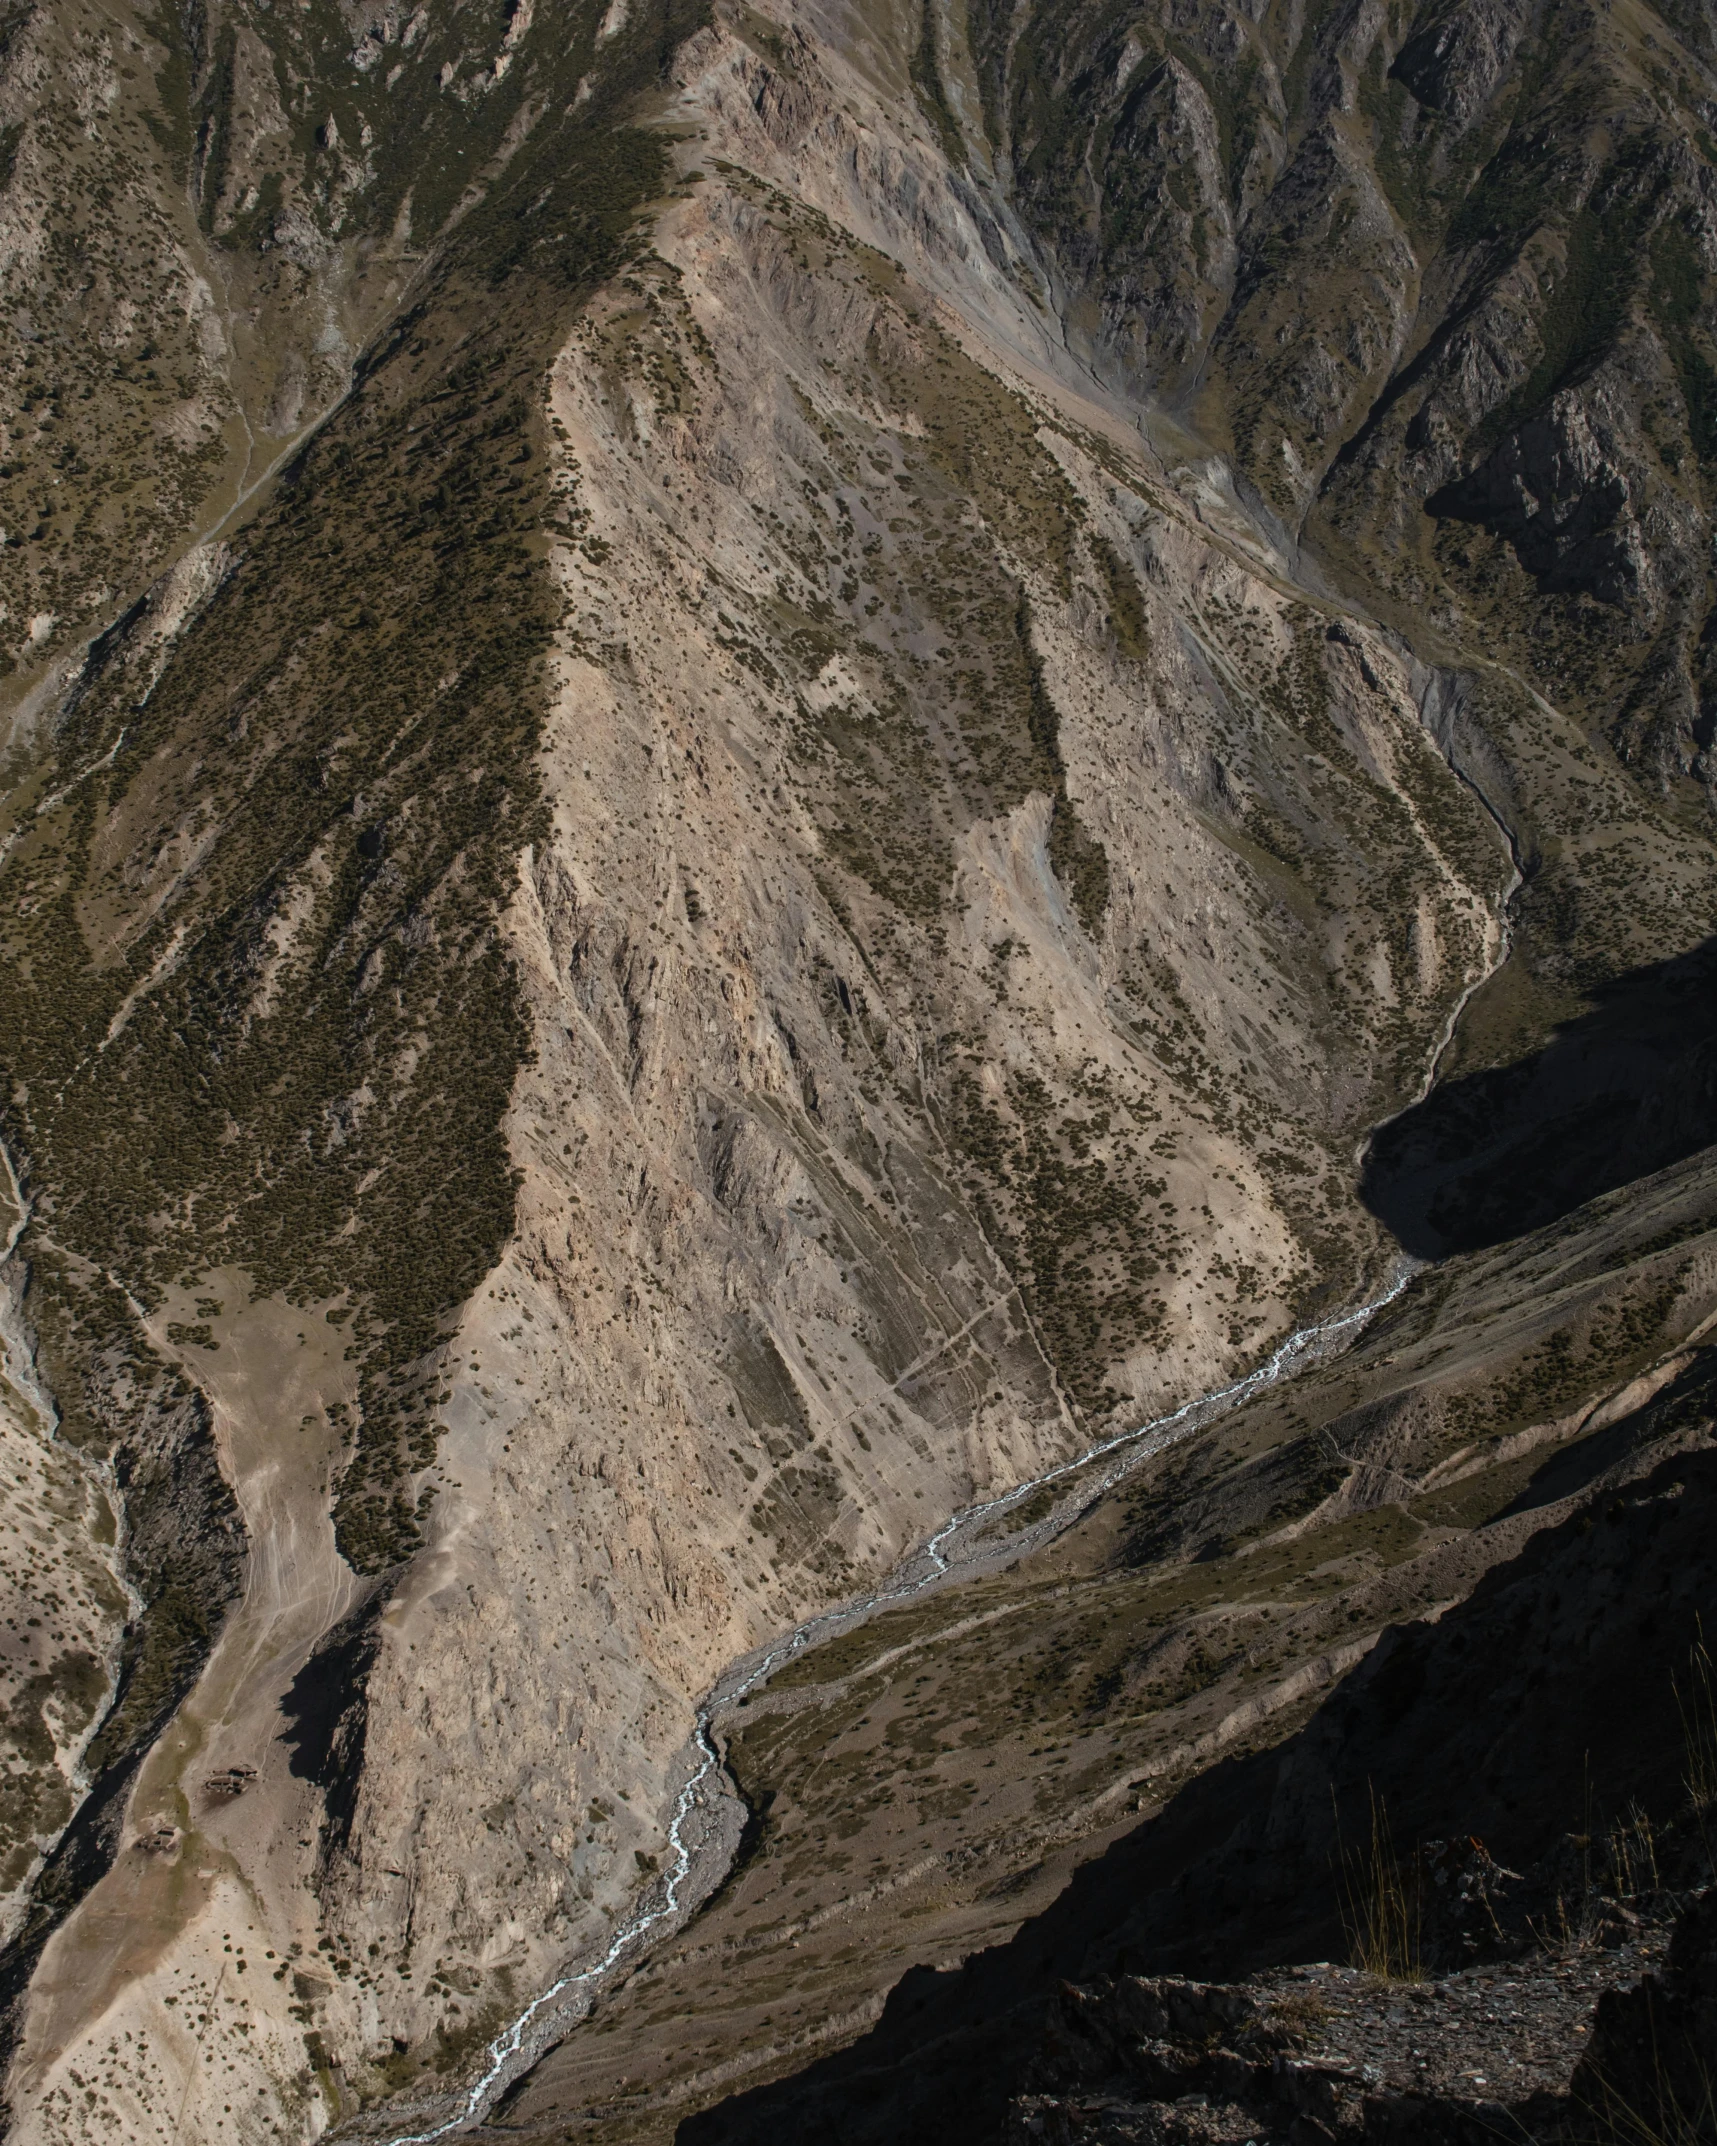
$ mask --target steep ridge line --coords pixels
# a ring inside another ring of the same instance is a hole
[[[1131,1469],[1282,1379],[1339,1351],[1406,1288],[1423,1263],[1404,1260],[1396,1265],[1383,1291],[1361,1304],[1290,1334],[1261,1365],[1230,1384],[1190,1399],[1171,1413],[1108,1439],[1000,1495],[958,1511],[897,1569],[890,1582],[869,1594],[805,1620],[760,1654],[742,1658],[720,1678],[697,1710],[692,1771],[679,1792],[667,1836],[674,1861],[656,1903],[638,1909],[593,1966],[565,1975],[531,2002],[488,2046],[486,2066],[453,2114],[429,2128],[390,2135],[388,2146],[429,2146],[480,2121],[492,2103],[557,2037],[586,2018],[598,1985],[637,1946],[662,1934],[680,1911],[688,1880],[701,1881],[694,1909],[714,1891],[733,1859],[731,1841],[716,1868],[709,1856],[727,1827],[692,1823],[718,1800],[732,1810],[741,1800],[723,1765],[714,1735],[718,1713],[749,1696],[814,1642],[853,1629],[881,1611],[922,1595],[947,1577],[1011,1563],[1065,1530]],[[994,1519],[1045,1488],[1118,1454],[1121,1459],[1063,1500],[1043,1520],[996,1545],[984,1545],[983,1532]],[[551,2009],[570,1996],[585,2009],[550,2026]]]
[[[898,1565],[877,1590],[806,1619],[762,1652],[740,1657],[717,1680],[696,1710],[691,1769],[674,1803],[666,1841],[672,1860],[654,1902],[635,1909],[594,1964],[555,1980],[487,2045],[484,2067],[451,2115],[423,2129],[382,2133],[360,2118],[347,2135],[385,2138],[388,2146],[429,2146],[479,2123],[497,2098],[557,2039],[585,2019],[601,1984],[622,1965],[633,1966],[684,1912],[693,1913],[717,1888],[731,1863],[739,1827],[721,1824],[716,1805],[734,1815],[742,1799],[722,1763],[715,1736],[718,1715],[754,1693],[809,1646],[855,1628],[879,1613],[913,1599],[956,1573],[967,1577],[1013,1563],[1059,1536],[1132,1469],[1275,1383],[1344,1347],[1405,1288],[1424,1263],[1403,1255],[1379,1295],[1289,1335],[1260,1366],[1227,1385],[1196,1396],[1168,1414],[1116,1435],[988,1500],[959,1510]],[[1430,1054],[1416,1104],[1432,1091],[1469,1002],[1506,965],[1512,950],[1510,908],[1523,883],[1515,832],[1462,763],[1452,737],[1441,736],[1421,696],[1420,719],[1456,779],[1476,797],[1508,850],[1513,871],[1495,909],[1496,934],[1489,957],[1459,995]],[[983,1541],[990,1524],[1043,1490],[1108,1461],[1040,1520],[997,1543]],[[1296,545],[1285,580],[1294,588],[1307,588]],[[1355,1151],[1359,1167],[1379,1127],[1372,1127]],[[1200,513],[1199,526],[1219,545],[1222,539]],[[566,2017],[551,2017],[565,2003]]]

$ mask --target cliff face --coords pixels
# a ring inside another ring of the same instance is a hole
[[[1647,944],[1682,953],[1710,929],[1711,847],[1687,780],[1655,746],[1635,768],[1585,701],[1552,701],[1543,665],[1566,670],[1535,621],[1612,613],[1655,650],[1690,630],[1696,462],[1605,520],[1618,450],[1562,373],[1521,410],[1520,452],[1589,502],[1544,539],[1482,507],[1548,593],[1508,614],[1541,679],[1425,552],[1406,477],[1356,475],[1440,268],[1378,190],[1421,118],[1521,110],[1519,31],[1112,24],[1048,12],[1010,29],[877,10],[270,10],[53,30],[112,93],[80,122],[79,214],[150,217],[210,302],[187,392],[237,432],[83,615],[111,624],[84,651],[57,612],[15,659],[2,869],[6,1134],[22,1228],[8,1263],[8,1425],[76,1575],[8,1664],[16,1807],[8,1806],[17,2049],[9,2089],[19,2137],[308,2137],[365,2103],[431,2095],[471,2073],[484,2040],[658,1887],[696,1700],[725,1662],[882,1573],[956,1508],[1222,1381],[1311,1313],[1355,1297],[1393,1249],[1352,1190],[1367,1129],[1417,1102],[1460,1012],[1499,964],[1519,858],[1527,949],[1477,1001],[1461,1064],[1509,1054]],[[14,480],[129,498],[90,458],[116,396],[134,425],[170,358],[125,354],[118,239],[85,236],[118,295],[53,284],[65,325],[46,343],[22,336],[45,420],[13,440]],[[90,524],[53,519],[1,568],[35,577],[17,602],[106,571]],[[31,91],[7,202],[29,244],[54,225],[40,164],[59,107]],[[1457,454],[1418,482],[1451,529],[1497,492],[1490,463]],[[1243,99],[1213,103],[1207,47],[1239,37]],[[50,27],[29,16],[7,50],[39,85]],[[1277,404],[1313,410],[1269,477]],[[1638,525],[1655,611],[1619,564]],[[1602,899],[1604,931],[1581,935],[1567,910]]]

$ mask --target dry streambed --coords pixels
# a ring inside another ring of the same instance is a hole
[[[354,1381],[339,1317],[252,1295],[247,1275],[220,1269],[167,1300],[151,1323],[151,1340],[194,1372],[211,1405],[215,1437],[251,1542],[244,1597],[228,1620],[197,1688],[144,1761],[128,1799],[116,1860],[45,1948],[16,2068],[14,2091],[27,2102],[20,2138],[56,2139],[82,2107],[86,2077],[99,2077],[116,2124],[178,2106],[232,2065],[222,2036],[235,2032],[284,2082],[303,2071],[295,1987],[274,1969],[282,1932],[296,1930],[302,1948],[315,1944],[310,1882],[318,1818],[312,1785],[294,1772],[292,1751],[280,1735],[279,1702],[323,1633],[354,1607],[362,1587],[337,1551],[329,1511],[330,1478],[341,1446],[334,1413]],[[154,2054],[136,2068],[103,2063],[105,2045],[135,2034]]]

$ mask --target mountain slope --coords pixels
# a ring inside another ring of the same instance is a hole
[[[1378,254],[1312,267],[1325,225],[1287,212],[1397,166],[1355,85],[1422,48],[1360,19],[1154,31],[1044,12],[1023,26],[813,9],[677,17],[619,5],[189,17],[79,29],[105,102],[79,119],[78,213],[153,217],[219,316],[187,381],[234,442],[127,538],[137,579],[84,606],[107,630],[81,651],[66,589],[105,574],[119,484],[91,459],[108,404],[170,428],[161,345],[98,385],[122,301],[60,279],[57,339],[18,345],[48,419],[12,445],[27,486],[61,475],[107,522],[42,518],[16,597],[55,616],[14,650],[5,812],[4,1129],[23,1225],[7,1265],[8,1441],[56,1500],[75,1578],[10,1660],[13,2105],[20,2138],[302,2136],[390,2096],[440,2108],[492,2033],[658,1889],[696,1698],[729,1659],[886,1570],[952,1510],[1227,1377],[1386,1268],[1393,1248],[1352,1186],[1357,1145],[1443,1071],[1515,1057],[1592,989],[1709,934],[1713,859],[1688,716],[1631,716],[1578,681],[1568,618],[1686,674],[1700,477],[1659,457],[1592,558],[1648,529],[1659,582],[1513,583],[1494,614],[1407,560],[1404,464],[1358,486],[1370,402],[1338,382],[1272,476],[1277,406],[1310,394],[1241,362],[1263,270],[1318,294],[1279,345],[1321,378],[1338,319],[1373,401],[1454,255],[1364,209]],[[1680,244],[1702,178],[1668,149],[1650,239],[1688,311],[1631,312],[1698,378],[1703,267]],[[48,230],[44,21],[12,32],[20,133],[7,200],[21,232]],[[1225,120],[1200,55],[1238,33],[1258,62]],[[1084,198],[1099,133],[1138,213]],[[1485,127],[1527,95],[1501,30]]]
[[[948,80],[964,79],[962,149],[995,172],[1046,251],[1070,338],[1104,378],[1149,394],[1232,455],[1258,497],[1334,576],[1429,657],[1470,666],[1490,791],[1533,868],[1519,909],[1515,961],[1468,1025],[1473,1064],[1513,1056],[1596,985],[1695,945],[1712,910],[1706,846],[1712,361],[1713,18],[1702,6],[1633,12],[1580,5],[1134,10],[1080,4],[973,11],[965,36],[950,19],[936,32]]]

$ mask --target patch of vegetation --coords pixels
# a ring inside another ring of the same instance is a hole
[[[1153,649],[1149,621],[1135,572],[1120,557],[1108,540],[1094,531],[1087,533],[1086,541],[1107,597],[1111,628],[1118,648],[1131,662],[1148,663]]]
[[[1166,1304],[1153,1289],[1175,1236],[1156,1209],[1167,1187],[1152,1171],[1149,1155],[1117,1129],[1115,1100],[1095,1087],[1084,1109],[1059,1111],[1035,1074],[1013,1074],[1000,1101],[990,1101],[973,1073],[962,1067],[949,1081],[950,1138],[957,1152],[982,1175],[994,1233],[1005,1248],[1045,1347],[1072,1396],[1083,1410],[1106,1412],[1122,1398],[1107,1382],[1111,1364],[1160,1328]]]
[[[1600,1309],[1591,1319],[1558,1327],[1524,1358],[1516,1369],[1477,1392],[1451,1394],[1445,1404],[1446,1419],[1453,1434],[1499,1438],[1524,1425],[1549,1420],[1660,1345],[1664,1319],[1679,1293],[1688,1268],[1685,1262],[1674,1274],[1637,1298],[1620,1297]]]
[[[1393,210],[1418,244],[1428,250],[1442,219],[1444,189],[1437,184],[1440,145],[1438,115],[1419,106],[1404,82],[1385,71],[1386,48],[1379,42],[1358,82],[1360,106],[1376,131],[1375,164],[1378,180]]]
[[[861,541],[844,503],[828,526],[772,524],[804,578],[796,591],[781,590],[763,617],[720,613],[722,645],[774,693],[793,696],[799,763],[829,850],[894,913],[928,930],[945,914],[953,880],[955,838],[964,824],[1009,813],[1036,790],[1052,797],[1051,857],[1088,926],[1107,902],[1107,861],[1067,798],[1057,718],[1033,650],[1020,570],[1037,571],[1070,596],[1081,505],[1038,435],[1039,415],[904,301],[893,266],[814,219],[772,202],[796,261],[874,296],[877,316],[851,387],[914,414],[918,424],[902,437],[800,404],[827,464],[820,478],[841,501],[862,494],[875,526]],[[853,696],[813,707],[806,688],[837,652],[861,683]],[[922,629],[937,649],[934,663],[902,647],[906,633]]]
[[[803,1461],[781,1466],[748,1516],[751,1528],[772,1542],[777,1566],[805,1566],[824,1577],[834,1592],[850,1572],[850,1562],[832,1539],[832,1532],[847,1506],[842,1481],[827,1455],[819,1450]]]
[[[1052,868],[1065,888],[1081,922],[1092,937],[1099,936],[1109,899],[1109,859],[1102,845],[1085,828],[1067,793],[1065,765],[1060,748],[1060,717],[1045,682],[1042,665],[1033,645],[1029,607],[1022,597],[1017,617],[1017,629],[1027,668],[1029,697],[1028,731],[1044,776],[1041,785],[1052,797],[1048,852]]]
[[[1486,417],[1474,436],[1474,449],[1483,453],[1546,405],[1561,388],[1583,377],[1612,346],[1625,316],[1638,265],[1640,231],[1637,216],[1628,214],[1626,202],[1611,198],[1600,207],[1589,200],[1574,214],[1565,236],[1562,263],[1538,320],[1542,352],[1527,379]]]
[[[1710,310],[1702,255],[1696,239],[1680,221],[1665,222],[1653,237],[1650,254],[1653,277],[1653,305],[1682,390],[1688,438],[1699,461],[1717,470],[1717,370],[1701,344],[1709,339]]]

